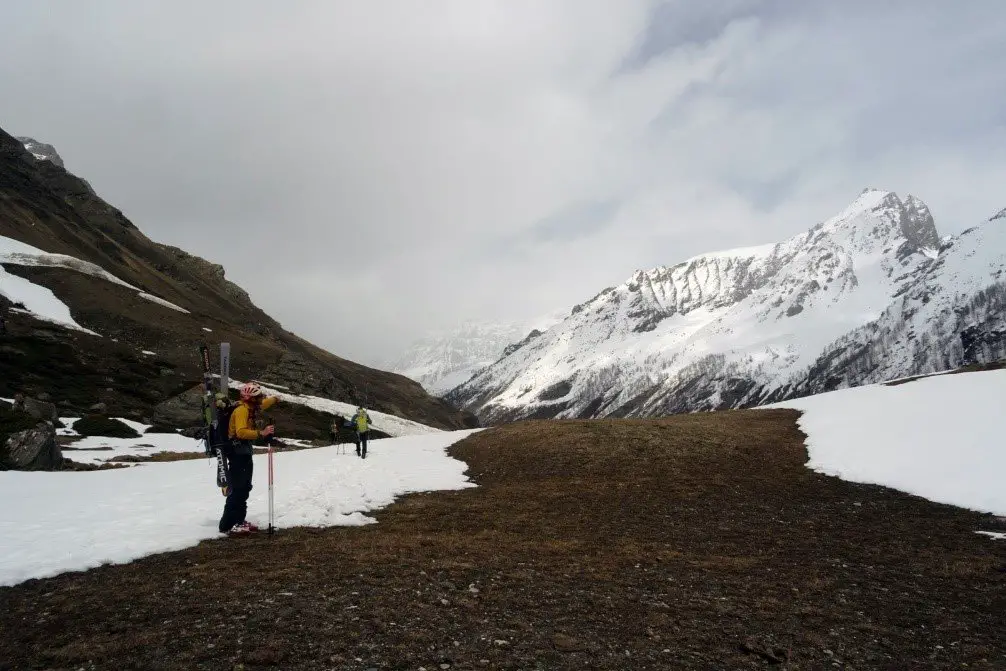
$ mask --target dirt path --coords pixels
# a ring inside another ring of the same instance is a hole
[[[452,448],[480,488],[411,496],[388,508],[371,527],[287,531],[278,536],[208,542],[194,549],[0,590],[0,669],[103,669],[680,669],[894,669],[1006,669],[1006,544],[972,533],[977,515],[876,487],[855,485],[809,472],[795,412],[779,410],[689,415],[654,421],[528,422],[483,432]]]

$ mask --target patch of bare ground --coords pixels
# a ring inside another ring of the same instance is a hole
[[[7,669],[579,669],[994,669],[1006,666],[1006,546],[974,532],[976,514],[878,487],[852,484],[810,472],[794,410],[772,410],[686,415],[660,420],[522,422],[476,434],[450,450],[467,464],[478,489],[407,496],[378,515],[379,524],[356,528],[286,530],[276,535],[207,542],[189,550],[0,589],[0,668]]]
[[[160,451],[155,453],[144,455],[120,455],[108,458],[107,462],[141,463],[150,462],[166,462],[201,459],[208,459],[207,455],[203,452],[192,452]],[[315,449],[326,445],[309,444],[305,445],[281,443],[277,442],[273,447],[274,453]],[[253,454],[264,454],[268,452],[268,447],[254,447]]]
[[[93,471],[108,470],[122,468],[128,468],[127,464],[120,464],[104,463],[98,464],[77,462],[65,457],[63,460],[62,470],[67,471]]]

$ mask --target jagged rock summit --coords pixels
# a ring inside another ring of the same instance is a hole
[[[65,168],[63,161],[53,145],[40,142],[30,137],[20,136],[15,138],[22,143],[27,151],[31,153],[36,160],[48,160],[61,168]]]

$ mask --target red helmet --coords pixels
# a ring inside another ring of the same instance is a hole
[[[262,396],[263,392],[261,388],[257,383],[250,382],[243,385],[240,390],[240,396],[242,400],[249,400],[252,398]]]

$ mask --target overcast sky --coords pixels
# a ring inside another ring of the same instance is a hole
[[[960,231],[1006,206],[1006,3],[1001,0],[567,0],[320,0],[316,2],[10,0],[4,3],[0,63],[0,128],[54,144],[68,165],[150,237],[224,264],[228,275],[286,327],[340,355],[375,365],[393,357],[424,332],[469,319],[513,320],[570,307],[641,268],[671,264],[701,252],[782,240],[836,213],[868,185],[918,195],[930,205],[942,233]]]

